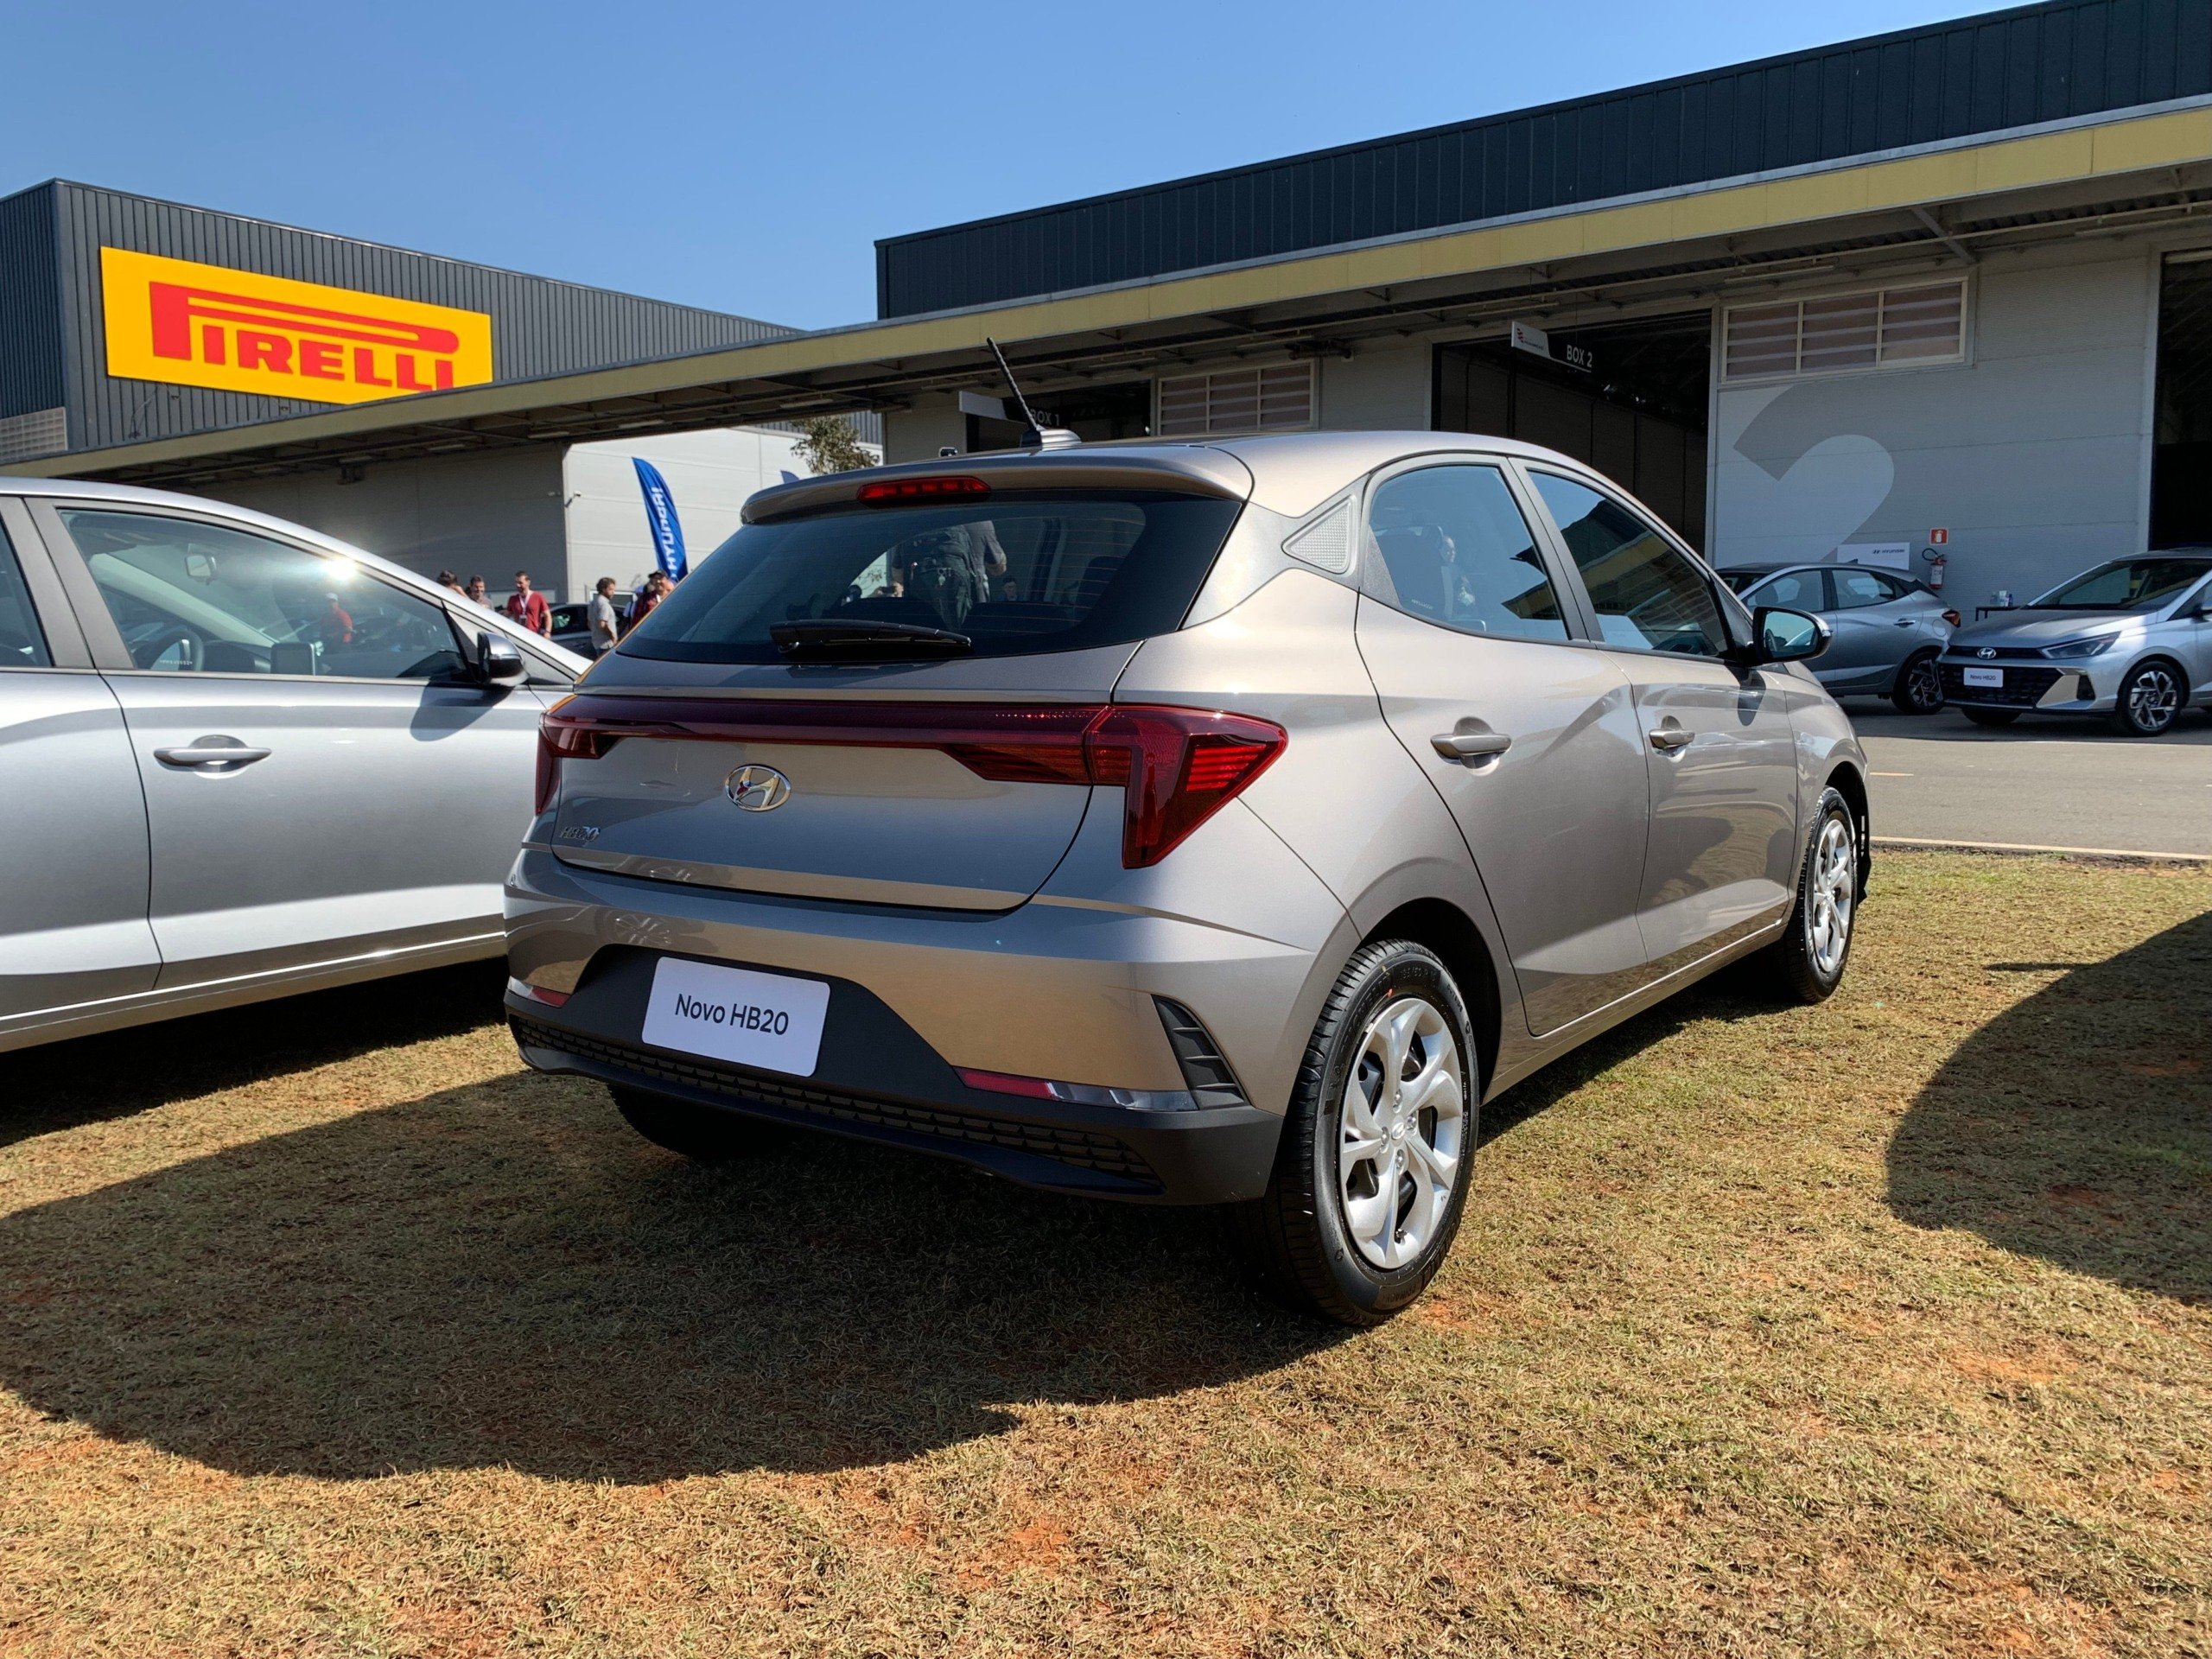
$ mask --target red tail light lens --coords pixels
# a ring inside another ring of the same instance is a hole
[[[1948,608],[1940,613],[1949,626],[1955,628],[1962,626],[1962,617],[1957,610]]]
[[[1162,705],[893,703],[846,701],[628,697],[584,693],[565,699],[541,720],[537,792],[540,814],[556,799],[562,760],[598,758],[622,737],[940,749],[982,778],[995,781],[1121,787],[1126,795],[1122,862],[1130,869],[1155,864],[1261,774],[1287,745],[1287,733],[1278,725],[1244,715]]]
[[[957,476],[931,476],[878,480],[861,485],[855,499],[863,505],[888,505],[936,500],[982,499],[991,494],[990,486],[980,477]]]

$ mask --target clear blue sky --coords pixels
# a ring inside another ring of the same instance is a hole
[[[0,25],[11,70],[0,91],[0,194],[58,175],[442,254],[814,327],[874,315],[873,238],[1420,127],[1993,8],[1939,0],[1718,0],[1693,8],[1634,0],[1484,3],[606,3],[385,0],[350,7],[132,0],[12,0]]]

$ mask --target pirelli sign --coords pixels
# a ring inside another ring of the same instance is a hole
[[[489,382],[493,378],[492,319],[486,315],[103,246],[101,255],[107,372],[110,376],[332,404],[351,404]]]

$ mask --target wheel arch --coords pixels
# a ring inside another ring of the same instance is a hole
[[[1360,942],[1362,947],[1382,938],[1402,938],[1425,946],[1438,957],[1459,986],[1474,1030],[1481,1093],[1485,1093],[1497,1063],[1504,1010],[1500,976],[1488,942],[1474,920],[1458,906],[1442,898],[1425,897],[1402,903],[1382,918]]]
[[[1842,795],[1853,817],[1859,846],[1858,874],[1862,894],[1872,870],[1871,803],[1866,781],[1856,766],[1847,760],[1833,766],[1822,787],[1834,789]]]

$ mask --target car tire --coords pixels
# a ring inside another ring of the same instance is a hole
[[[1901,714],[1919,716],[1932,715],[1942,710],[1946,699],[1938,660],[1940,652],[1929,648],[1911,655],[1902,665],[1889,697],[1894,708]]]
[[[2126,736],[2158,736],[2171,729],[2188,702],[2188,688],[2181,668],[2165,658],[2150,658],[2130,670],[2118,690],[2116,704],[2111,718],[2114,729]]]
[[[777,1143],[783,1137],[778,1128],[734,1113],[664,1096],[634,1087],[610,1084],[615,1105],[632,1128],[650,1141],[695,1162],[709,1165],[727,1163],[755,1154]]]
[[[1859,908],[1860,862],[1857,821],[1841,792],[1830,787],[1820,797],[1801,867],[1795,902],[1786,931],[1764,953],[1774,980],[1792,1001],[1810,1004],[1826,1000],[1839,986],[1847,963]]]
[[[1992,728],[2008,726],[2018,719],[2021,712],[2017,709],[1962,705],[1956,705],[1970,721],[1979,726]]]
[[[1477,1137],[1480,1071],[1465,1005],[1452,975],[1433,951],[1408,940],[1382,940],[1362,946],[1342,972],[1315,1027],[1294,1088],[1272,1178],[1263,1197],[1237,1208],[1238,1236],[1246,1259],[1266,1290],[1295,1311],[1345,1325],[1367,1328],[1382,1323],[1418,1298],[1440,1268],[1459,1225]]]

